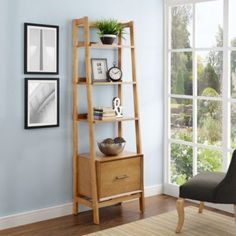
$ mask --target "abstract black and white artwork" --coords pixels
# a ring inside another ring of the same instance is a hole
[[[24,70],[25,74],[58,74],[59,46],[59,27],[57,26],[26,23],[24,25],[24,33],[25,37],[24,44],[25,42],[24,63]]]
[[[38,78],[25,78],[25,129],[36,128],[51,127],[55,127],[59,126],[59,79],[57,78],[46,79]]]

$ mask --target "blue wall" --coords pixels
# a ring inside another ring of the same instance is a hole
[[[11,214],[72,202],[72,134],[71,103],[72,99],[71,78],[71,41],[71,19],[87,16],[92,20],[111,17],[123,21],[134,20],[136,28],[137,62],[137,72],[139,84],[140,104],[143,150],[145,157],[145,186],[157,185],[162,183],[163,167],[163,0],[122,0],[118,1],[106,0],[85,0],[0,0],[0,7],[0,128],[0,217]],[[24,86],[23,59],[23,22],[29,22],[60,25],[60,72],[59,76],[61,89],[60,94],[61,98],[60,111],[61,119],[59,128],[28,130],[23,130],[24,118]],[[97,101],[107,100],[108,96],[112,97],[114,91],[108,91],[106,87],[95,95]],[[88,133],[85,125],[81,129],[80,142],[81,150],[86,150],[88,146],[87,141],[83,136]],[[99,138],[109,136],[111,131],[102,126],[97,128]],[[133,137],[132,127],[125,135],[131,149]],[[126,109],[132,106],[128,90],[127,95]],[[81,91],[82,99],[82,104],[85,108],[85,91]]]

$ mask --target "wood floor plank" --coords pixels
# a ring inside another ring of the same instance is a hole
[[[6,230],[0,231],[0,236],[63,236],[67,235],[74,236],[78,236],[94,232],[113,227],[138,220],[146,218],[174,210],[176,202],[176,198],[165,195],[158,195],[160,196],[150,197],[145,199],[146,207],[145,213],[141,214],[139,210],[139,202],[135,201],[124,203],[120,205],[117,205],[100,209],[100,225],[94,225],[92,222],[92,211],[83,212],[77,215],[78,216],[71,215],[58,218],[41,222],[35,223]],[[197,205],[186,201],[186,206],[192,205],[197,206]],[[233,214],[225,213],[223,214],[232,216]],[[223,212],[216,210],[213,211],[222,213]]]

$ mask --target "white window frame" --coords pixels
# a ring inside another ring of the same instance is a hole
[[[164,178],[164,193],[174,196],[178,196],[179,186],[170,183],[170,147],[171,143],[187,144],[193,147],[193,175],[197,174],[197,148],[208,148],[212,150],[217,150],[222,151],[223,163],[223,170],[227,171],[230,159],[228,158],[234,149],[231,149],[230,111],[232,102],[236,102],[236,99],[231,99],[230,88],[230,62],[229,57],[232,50],[236,50],[236,48],[230,47],[228,42],[229,14],[229,0],[223,0],[224,4],[223,15],[223,25],[224,35],[222,48],[195,48],[195,3],[202,2],[217,1],[219,0],[165,0],[164,27],[165,31],[164,38],[164,60],[165,64],[164,68],[165,88],[164,114],[165,118],[164,137]],[[197,88],[196,65],[195,67],[196,59],[196,51],[208,51],[210,50],[218,50],[223,51],[223,68],[222,91],[222,97],[205,97],[197,95]],[[203,99],[221,101],[222,103],[222,146],[219,147],[215,146],[210,146],[203,144],[197,144],[197,103],[198,99]],[[170,12],[171,7],[185,4],[193,4],[193,34],[192,49],[171,49],[170,46],[171,39],[170,34],[171,25]],[[193,70],[193,95],[172,95],[170,90],[171,86],[170,69],[170,56],[171,52],[192,52]],[[177,98],[190,98],[193,102],[193,142],[189,142],[171,139],[170,120],[171,115],[170,108],[170,100],[172,97]]]

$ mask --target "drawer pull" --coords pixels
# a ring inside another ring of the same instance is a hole
[[[117,176],[116,175],[115,180],[121,180],[129,178],[129,176],[127,175],[123,175],[119,176]]]

